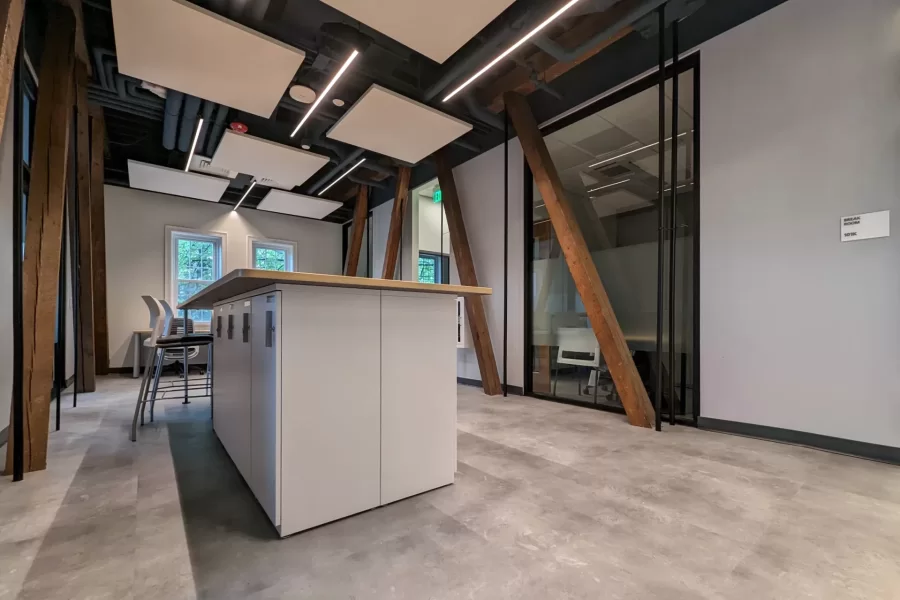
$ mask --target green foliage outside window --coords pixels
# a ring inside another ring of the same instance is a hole
[[[284,250],[273,249],[269,248],[257,247],[255,250],[255,268],[268,270],[279,271],[283,272],[287,270],[287,252]]]
[[[419,274],[418,281],[422,283],[436,283],[436,257],[424,257],[420,256],[418,266]]]
[[[179,239],[177,247],[178,255],[177,294],[177,300],[179,304],[202,290],[217,278],[216,267],[215,245],[211,242],[207,241],[187,239]],[[211,310],[191,310],[187,316],[197,322],[211,322],[212,314]]]

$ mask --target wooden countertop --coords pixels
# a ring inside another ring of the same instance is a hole
[[[436,284],[370,278],[295,272],[282,272],[252,269],[235,269],[180,305],[178,309],[210,309],[215,304],[257,289],[277,284],[287,284],[338,287],[446,294],[458,296],[469,296],[492,295],[492,288]]]

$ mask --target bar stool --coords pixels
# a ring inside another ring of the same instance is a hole
[[[165,335],[169,332],[173,319],[173,312],[169,306],[167,311],[161,302],[154,297],[141,296],[148,308],[151,316],[150,322],[151,336],[143,343],[147,350],[147,364],[136,404],[132,425],[131,440],[136,441],[138,416],[144,425],[144,412],[147,402],[151,402],[151,421],[153,417],[153,406],[159,392],[159,379],[164,363],[165,351],[182,350],[185,362],[184,384],[183,389],[185,403],[189,397],[189,390],[196,386],[189,385],[187,369],[189,348],[206,346],[211,355],[213,338],[212,334],[199,334]],[[214,397],[211,385],[211,356],[207,366],[206,383],[202,387],[206,388],[207,394],[195,396],[195,398]],[[174,390],[175,386],[168,386],[163,392]]]

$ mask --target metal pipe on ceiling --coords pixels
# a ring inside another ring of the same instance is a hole
[[[212,119],[214,112],[218,105],[215,103],[208,100],[205,100],[203,104],[203,122],[199,134],[196,148],[199,150],[205,147],[207,135],[210,131],[213,124]]]
[[[351,174],[346,177],[346,179],[354,183],[367,186],[374,187],[380,189],[388,189],[391,187],[389,185],[381,181],[369,180]],[[368,160],[367,162],[365,167],[368,168]]]
[[[184,99],[184,93],[173,90],[169,90],[167,96],[165,106],[165,113],[163,125],[163,147],[168,150],[174,150],[176,145],[178,123],[182,108]]]
[[[178,138],[178,149],[183,152],[189,152],[192,139],[201,103],[201,99],[190,95],[186,95],[181,120],[180,128]]]
[[[121,100],[118,96],[99,90],[99,88],[88,89],[88,100],[93,103],[101,106],[111,108],[123,112],[148,119],[155,120],[159,120],[162,115],[162,111],[155,110],[133,105]]]
[[[100,86],[106,89],[113,89],[113,84],[108,81],[104,65],[104,58],[108,56],[115,58],[115,54],[111,51],[103,48],[94,47],[92,51],[94,62],[94,69]]]
[[[534,11],[534,7],[529,7],[518,17],[513,20],[510,25],[501,31],[494,37],[486,41],[464,58],[451,67],[433,84],[424,93],[423,98],[426,103],[431,101],[446,88],[474,68],[487,60],[504,46],[508,45],[530,19]]]
[[[309,194],[315,194],[324,185],[343,170],[358,161],[359,159],[365,151],[364,149],[358,148],[344,159],[345,160],[331,169],[324,175],[318,179],[309,188]]]
[[[487,126],[497,130],[504,130],[504,126],[502,120],[496,115],[479,105],[478,105],[473,96],[466,94],[463,98],[463,102],[470,115]]]
[[[624,28],[651,13],[667,2],[669,0],[644,0],[613,23],[576,48],[567,50],[545,35],[539,35],[532,39],[532,43],[544,52],[548,54],[561,63],[571,62],[581,57],[588,51],[609,39]]]
[[[222,135],[226,124],[225,123],[228,111],[228,107],[220,104],[216,112],[214,123],[209,131],[208,137],[206,141],[206,156],[212,156]]]

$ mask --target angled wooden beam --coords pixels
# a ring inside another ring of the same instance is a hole
[[[403,220],[408,202],[408,191],[411,174],[411,168],[402,165],[398,170],[396,192],[391,217],[389,233],[386,246],[382,279],[394,279],[396,270],[397,262],[402,241]]]
[[[96,390],[94,307],[93,243],[91,199],[90,119],[87,98],[88,74],[83,64],[78,60],[74,66],[76,91],[76,159],[75,163],[77,187],[74,209],[77,214],[78,239],[76,261],[78,287],[74,291],[78,298],[78,320],[76,346],[78,361],[77,388],[79,392],[92,392]]]
[[[24,11],[25,0],[0,0],[0,138],[3,133],[7,111],[7,106],[14,74],[15,63]]]
[[[632,28],[628,26],[623,28],[570,62],[559,62],[552,56],[541,51],[537,51],[524,60],[525,65],[520,65],[499,77],[485,88],[479,95],[480,101],[495,113],[503,110],[503,94],[508,91],[514,91],[526,96],[538,88],[534,76],[542,82],[548,83],[566,73],[632,32]],[[614,24],[643,0],[624,0],[602,12],[584,16],[571,27],[562,32],[554,41],[563,48],[574,48],[588,41],[598,33]]]
[[[52,378],[64,207],[67,184],[68,152],[73,100],[73,52],[75,21],[70,9],[51,3],[40,70],[40,88],[35,115],[30,187],[26,216],[22,298],[23,364],[22,390],[24,405],[24,471],[29,472],[46,469],[50,398]],[[12,451],[7,450],[7,473],[12,470]]]
[[[606,292],[573,211],[565,195],[564,189],[541,132],[526,99],[519,94],[510,92],[504,95],[507,111],[521,142],[524,154],[544,201],[563,254],[584,306],[630,423],[637,426],[648,427],[654,422],[655,412],[639,374]]]
[[[435,154],[439,183],[442,194],[442,202],[446,215],[451,247],[455,260],[461,285],[478,286],[478,280],[462,214],[458,192],[452,170],[442,151]],[[498,395],[502,393],[502,388],[487,321],[483,300],[482,296],[473,296],[465,298],[465,306],[484,391],[488,395]]]
[[[363,185],[358,185],[357,195],[351,232],[351,237],[348,249],[347,271],[345,275],[352,276],[357,276],[359,263],[367,220],[368,212],[368,187]]]
[[[101,375],[109,374],[109,341],[107,307],[106,256],[105,228],[104,171],[105,129],[102,108],[91,105],[90,111],[91,143],[90,157],[91,162],[90,203],[93,286],[93,316],[96,374]]]

